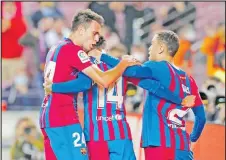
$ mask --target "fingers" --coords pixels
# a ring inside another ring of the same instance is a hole
[[[45,95],[48,95],[52,93],[52,83],[49,79],[45,78],[45,82],[43,83],[44,91],[45,91]]]
[[[195,103],[196,96],[192,95],[188,95],[190,96],[187,96],[183,99],[182,104],[184,107],[193,107]]]

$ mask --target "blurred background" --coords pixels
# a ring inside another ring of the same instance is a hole
[[[110,54],[119,58],[125,54],[133,55],[142,62],[146,61],[148,57],[147,52],[152,37],[155,32],[162,29],[169,29],[174,31],[180,36],[180,48],[174,60],[176,65],[180,67],[195,78],[200,89],[200,94],[205,105],[207,120],[210,124],[225,126],[225,2],[1,2],[2,8],[2,28],[1,32],[2,36],[2,96],[2,136],[3,160],[18,160],[24,157],[29,160],[40,160],[44,159],[43,154],[42,136],[40,134],[38,119],[39,110],[44,94],[42,86],[43,80],[43,72],[45,59],[48,49],[64,37],[67,37],[70,33],[70,26],[73,16],[79,11],[83,9],[89,8],[103,16],[105,20],[105,25],[102,30],[107,42],[107,49]],[[127,111],[135,115],[141,115],[143,106],[143,97],[144,91],[140,88],[128,83],[126,102]],[[193,114],[188,114],[187,119],[193,121]],[[80,102],[83,97],[78,97]]]

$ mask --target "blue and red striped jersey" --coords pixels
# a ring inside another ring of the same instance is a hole
[[[52,82],[56,83],[68,81],[76,78],[78,72],[92,65],[88,57],[81,47],[76,45],[69,39],[65,39],[55,46],[51,48],[47,56],[46,64],[45,69],[45,77],[50,79]],[[76,95],[72,94],[51,93],[51,95],[45,96],[40,110],[40,124],[41,128],[52,127],[56,127],[79,123],[77,112],[76,99]]]
[[[145,104],[144,109],[143,116],[142,139],[141,143],[142,147],[154,146],[158,146],[173,147],[177,149],[184,150],[190,150],[190,138],[189,134],[185,131],[185,122],[184,118],[190,109],[184,106],[174,104],[163,99],[161,99],[149,93]],[[168,86],[171,91],[178,94],[182,98],[188,95],[195,95],[196,97],[195,107],[203,107],[201,99],[199,95],[198,89],[194,80],[191,76],[189,76],[183,71],[175,67],[167,62],[156,62],[152,63],[153,69],[155,66],[156,70],[152,72],[153,76],[160,81],[163,85]]]
[[[132,139],[129,125],[126,119],[126,112],[124,104],[124,101],[128,79],[125,77],[120,77],[114,84],[107,89],[101,87],[96,84],[94,84],[92,88],[87,91],[83,93],[84,105],[84,134],[87,141],[102,141],[120,139]],[[91,61],[96,64],[102,71],[106,71],[112,68],[111,67],[102,62],[96,62],[95,58],[91,57]]]
[[[191,109],[195,115],[195,120],[192,132],[189,136],[185,129],[185,122],[184,118],[190,109],[180,105],[177,105],[170,101],[166,101],[163,96],[159,97],[150,92],[147,95],[144,107],[143,116],[141,144],[142,147],[155,146],[159,146],[174,147],[181,150],[189,150],[190,141],[195,142],[200,136],[205,125],[206,120],[205,115],[204,107],[201,100],[195,80],[190,76],[189,76],[183,71],[175,67],[169,63],[165,61],[156,62],[152,61],[148,61],[141,65],[137,66],[128,67],[123,74],[125,76],[139,78],[149,78],[154,79],[158,81],[165,87],[169,88],[173,92],[183,98],[188,95],[196,95],[195,106]],[[114,66],[118,64],[119,60],[106,54],[101,54],[101,60],[110,65]],[[146,86],[150,83],[144,79],[139,82],[139,86]]]

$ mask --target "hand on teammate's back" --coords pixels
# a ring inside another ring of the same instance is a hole
[[[141,65],[141,62],[136,59],[132,56],[128,55],[124,55],[123,57],[122,55],[122,60],[125,61],[129,61],[127,62],[132,64],[128,66],[139,65]]]
[[[186,107],[191,107],[192,109],[193,105],[194,107],[195,101],[196,96],[192,95],[189,95],[185,97],[182,101],[181,105],[185,106]]]
[[[52,83],[53,85],[52,81],[48,80],[50,79],[45,79],[45,82],[43,83],[44,91],[45,91],[45,95],[48,95],[52,93]]]
[[[139,65],[140,65],[140,62],[133,58],[129,57],[127,57],[129,58],[126,57],[122,58],[123,59],[119,62],[121,63],[128,67],[130,66]]]

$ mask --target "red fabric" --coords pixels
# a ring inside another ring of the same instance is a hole
[[[55,155],[51,146],[50,141],[44,129],[41,129],[44,139],[44,143],[45,153],[45,159],[48,160],[57,160],[56,156]]]
[[[17,10],[15,15],[11,20],[11,26],[9,29],[2,33],[2,58],[18,58],[22,56],[23,48],[19,43],[19,40],[27,30],[25,22],[24,23],[21,9],[21,2],[16,2],[15,1]],[[4,13],[2,13],[2,17],[4,18]],[[2,8],[4,5],[4,1],[2,4]]]
[[[144,149],[145,155],[145,160],[174,160],[175,158],[174,159],[175,155],[175,151],[174,148],[160,147],[148,147]]]
[[[110,160],[109,155],[108,145],[106,141],[101,141],[103,142],[99,141],[95,142],[94,141],[92,142],[87,142],[87,145],[89,153],[89,159],[92,160]]]

